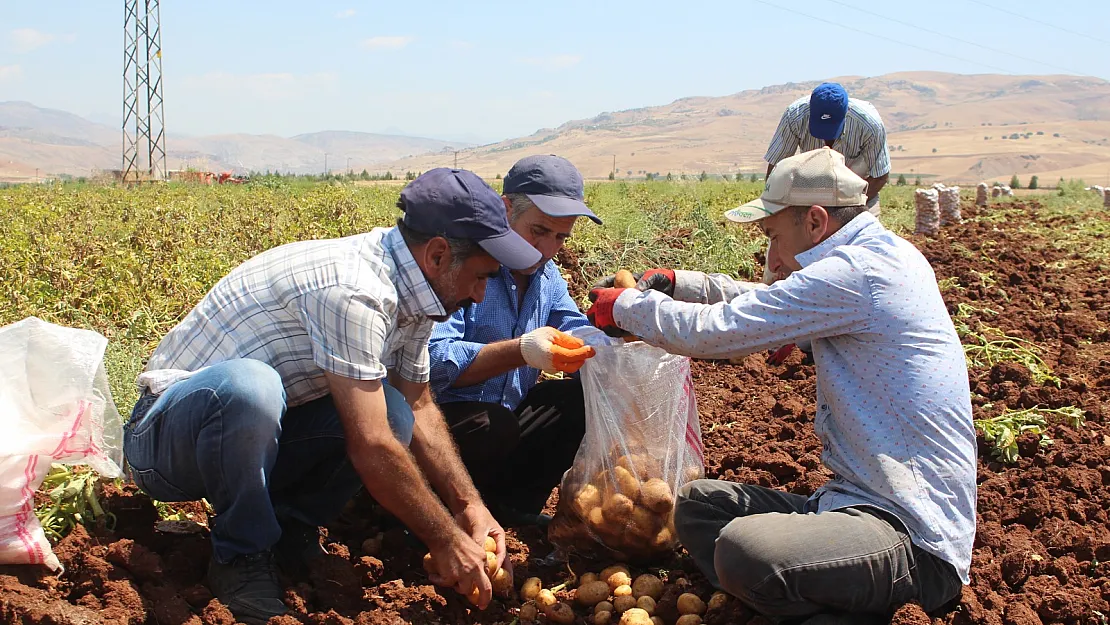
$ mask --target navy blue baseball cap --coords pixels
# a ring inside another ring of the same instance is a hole
[[[838,83],[823,83],[812,91],[810,99],[810,113],[809,126],[810,134],[816,138],[829,141],[835,141],[841,134],[849,105],[849,98],[845,89]]]
[[[504,179],[503,190],[504,194],[516,193],[525,194],[544,213],[553,217],[569,217],[586,216],[598,224],[603,222],[584,204],[584,185],[582,175],[568,160],[554,155],[536,155],[526,157],[518,161],[509,171]]]
[[[478,176],[470,171],[446,168],[437,168],[424,173],[408,184],[400,193],[405,226],[426,234],[474,241],[495,259],[512,270],[523,270],[535,266],[542,258],[542,254],[510,228],[504,204],[500,196]]]

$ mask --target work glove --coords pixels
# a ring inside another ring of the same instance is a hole
[[[588,359],[594,355],[596,350],[586,345],[581,340],[552,327],[544,326],[520,336],[520,351],[528,366],[550,373],[560,372],[567,373],[576,373]]]
[[[641,291],[654,290],[662,292],[670,297],[673,297],[676,279],[674,270],[657,268],[642,272],[632,274],[637,281],[636,288]],[[615,276],[610,274],[594,283],[593,288],[613,288]]]
[[[796,347],[795,343],[791,343],[780,348],[772,353],[768,358],[768,363],[775,365],[782,365],[788,357],[792,354]]]
[[[589,321],[610,336],[616,337],[629,335],[628,333],[618,328],[613,317],[613,308],[616,301],[627,288],[595,288],[589,292],[589,298],[593,304],[586,314]]]

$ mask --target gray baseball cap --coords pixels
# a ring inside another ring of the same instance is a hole
[[[526,157],[520,160],[512,167],[504,178],[503,193],[523,193],[544,213],[553,217],[586,216],[598,224],[603,222],[584,204],[584,185],[582,175],[568,160],[554,155],[537,155]]]

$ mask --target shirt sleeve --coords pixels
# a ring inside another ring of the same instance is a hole
[[[867,277],[845,257],[834,254],[818,261],[767,288],[745,291],[730,301],[707,304],[678,302],[657,291],[638,292],[630,290],[620,295],[614,307],[614,319],[619,327],[675,354],[704,358],[725,358],[738,357],[787,344],[861,331],[868,326],[873,309]]]
[[[791,104],[783,114],[777,127],[764,159],[767,163],[774,165],[794,154],[800,145],[800,136],[796,124],[796,119],[798,115],[798,106]]]
[[[434,325],[428,347],[431,361],[435,363],[431,368],[430,384],[433,392],[438,394],[452,386],[460,375],[468,368],[485,344],[463,340],[466,332],[466,309],[460,309],[445,321]]]
[[[862,152],[867,161],[869,178],[877,178],[890,173],[891,167],[885,127],[878,119],[874,125],[867,145],[864,146]]]
[[[422,323],[421,327],[415,330],[405,341],[395,354],[395,362],[386,363],[387,368],[392,369],[403,378],[408,381],[419,384],[427,383],[430,379],[430,369],[429,340],[434,324],[429,320]]]
[[[561,276],[556,276],[552,281],[549,295],[552,299],[552,306],[548,315],[546,325],[553,327],[564,332],[569,332],[578,328],[590,325],[588,320],[570,295],[567,283]]]
[[[674,296],[675,300],[683,302],[710,304],[730,301],[741,294],[751,290],[766,288],[764,284],[737,280],[725,274],[708,274],[694,271],[676,270]]]
[[[323,370],[341,377],[357,380],[375,380],[385,378],[387,373],[382,357],[388,334],[392,331],[393,321],[384,311],[380,300],[366,292],[343,285],[338,285],[306,293],[301,299],[298,314],[311,342],[313,360]]]

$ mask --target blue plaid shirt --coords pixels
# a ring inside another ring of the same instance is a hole
[[[459,376],[467,368],[485,345],[518,337],[539,327],[550,326],[566,332],[590,324],[568,293],[568,286],[552,260],[533,275],[523,299],[518,306],[518,288],[510,270],[502,266],[500,275],[488,281],[483,301],[456,312],[445,322],[435,324],[429,344],[431,367],[430,385],[439,403],[474,401],[498,404],[514,411],[538,380],[539,370],[524,366],[476,385],[459,388],[451,388]]]

